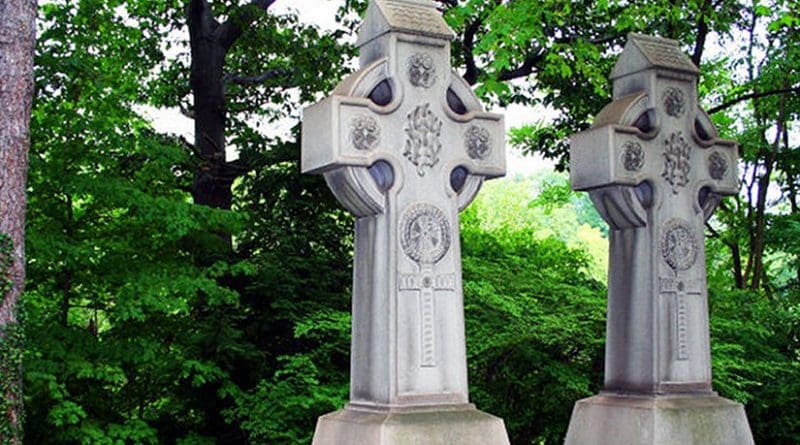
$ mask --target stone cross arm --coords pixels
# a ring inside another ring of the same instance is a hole
[[[395,174],[399,174],[407,163],[405,159],[418,153],[412,153],[431,143],[439,144],[435,153],[431,156],[419,158],[414,169],[424,175],[424,166],[441,162],[463,167],[471,174],[490,178],[504,175],[505,161],[502,151],[504,134],[504,123],[501,115],[476,111],[460,115],[448,108],[446,100],[416,104],[412,107],[402,106],[401,100],[396,98],[393,102],[385,106],[378,105],[368,98],[335,94],[304,110],[303,145],[317,148],[303,151],[302,170],[306,173],[321,173],[345,166],[368,167],[379,161],[386,161],[394,168]]]
[[[737,193],[738,186],[735,162],[738,158],[738,148],[735,142],[719,139],[709,118],[702,110],[697,109],[696,119],[667,133],[659,128],[649,128],[641,123],[653,112],[645,107],[649,99],[646,93],[639,93],[620,98],[608,105],[596,118],[594,126],[587,131],[574,135],[571,141],[571,172],[573,189],[584,191],[615,185],[636,186],[646,181],[654,183],[666,180],[672,190],[691,184],[699,189],[706,187],[718,195],[731,195]]]

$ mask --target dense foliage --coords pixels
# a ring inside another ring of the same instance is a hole
[[[8,323],[0,327],[0,393],[5,395],[0,402],[0,413],[21,413],[24,417],[23,402],[22,388],[18,383],[23,363],[24,345],[24,332],[22,326],[24,318],[22,311],[17,314],[17,321],[13,323]],[[0,233],[0,295],[4,295],[10,291],[13,285],[10,272],[13,259],[13,243],[8,235]],[[0,419],[0,441],[3,445],[12,444],[22,436],[22,430],[23,418],[16,418],[14,423],[8,414]]]
[[[28,443],[308,444],[317,416],[343,406],[348,393],[352,218],[337,204],[320,178],[299,174],[298,126],[287,136],[270,130],[278,120],[297,124],[299,106],[327,93],[353,63],[352,31],[364,1],[340,1],[340,29],[327,31],[306,24],[295,13],[273,14],[270,2],[147,0],[54,0],[41,5],[31,154],[25,375]],[[725,135],[743,142],[744,189],[740,198],[728,200],[708,228],[715,385],[722,394],[745,403],[758,443],[800,443],[800,251],[797,240],[798,147],[791,130],[797,119],[798,52],[798,10],[789,2],[758,3],[725,1],[584,2],[464,0],[438,2],[458,35],[453,61],[487,101],[556,107],[556,119],[511,131],[516,144],[566,163],[565,135],[585,127],[609,98],[608,73],[627,31],[644,31],[678,38],[704,68],[701,92],[707,106],[723,106],[713,116]],[[575,400],[595,393],[602,379],[605,308],[606,228],[585,197],[571,193],[565,176],[551,173],[490,182],[461,218],[471,397],[482,409],[504,417],[514,444],[560,444]],[[198,49],[189,37],[190,7],[204,9],[211,31],[233,19],[241,31],[216,61],[224,65],[210,77],[221,87],[223,108],[194,109],[204,91],[192,77]],[[197,119],[195,141],[157,132],[144,117],[145,106],[171,107]],[[712,39],[737,44],[711,55],[700,42]],[[206,195],[221,189],[233,199],[229,206]],[[212,145],[202,141],[205,128],[218,125]],[[229,146],[240,150],[239,161],[225,157]]]

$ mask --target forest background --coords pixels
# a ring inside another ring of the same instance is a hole
[[[328,93],[355,64],[352,37],[366,1],[328,0],[338,6],[336,26],[326,30],[307,23],[294,10],[275,11],[280,1],[134,0],[54,0],[40,1],[28,187],[26,291],[20,306],[25,338],[22,353],[8,352],[19,344],[3,340],[3,374],[24,367],[24,423],[0,425],[2,438],[23,435],[30,444],[296,444],[309,443],[317,416],[342,407],[348,392],[352,218],[337,204],[321,178],[299,174],[299,109]],[[741,194],[725,200],[707,227],[714,383],[720,394],[744,403],[758,444],[800,444],[800,150],[797,126],[800,109],[800,8],[794,1],[671,0],[629,1],[437,0],[454,31],[453,65],[491,107],[530,106],[551,110],[554,116],[509,130],[509,140],[518,151],[551,160],[557,171],[513,176],[487,184],[476,202],[461,215],[471,398],[482,409],[504,418],[513,444],[561,444],[574,401],[595,393],[602,379],[605,312],[606,227],[584,195],[571,193],[566,176],[568,135],[585,128],[610,98],[608,75],[629,31],[676,38],[702,70],[699,95],[723,136],[741,142]],[[159,132],[147,116],[151,109],[172,109],[194,120],[194,137]],[[272,131],[289,121],[292,131]],[[6,397],[1,411],[14,410]]]

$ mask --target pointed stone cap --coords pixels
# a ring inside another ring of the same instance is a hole
[[[675,40],[634,33],[629,33],[627,43],[616,64],[610,76],[612,80],[641,71],[655,68],[681,72],[695,75],[699,75],[700,71],[681,49],[679,43]]]
[[[364,21],[361,26],[356,45],[360,47],[373,40],[387,33],[396,32],[430,37],[448,40],[452,40],[455,36],[454,32],[450,29],[431,0],[371,0],[368,7]]]

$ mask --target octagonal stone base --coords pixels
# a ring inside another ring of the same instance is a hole
[[[368,411],[349,406],[342,410],[319,417],[312,445],[506,445],[510,444],[502,419],[475,409],[474,404],[455,407],[396,411]]]
[[[603,394],[591,398],[580,400],[575,405],[564,445],[754,445],[753,439],[743,405],[717,396],[664,396],[642,397]]]

